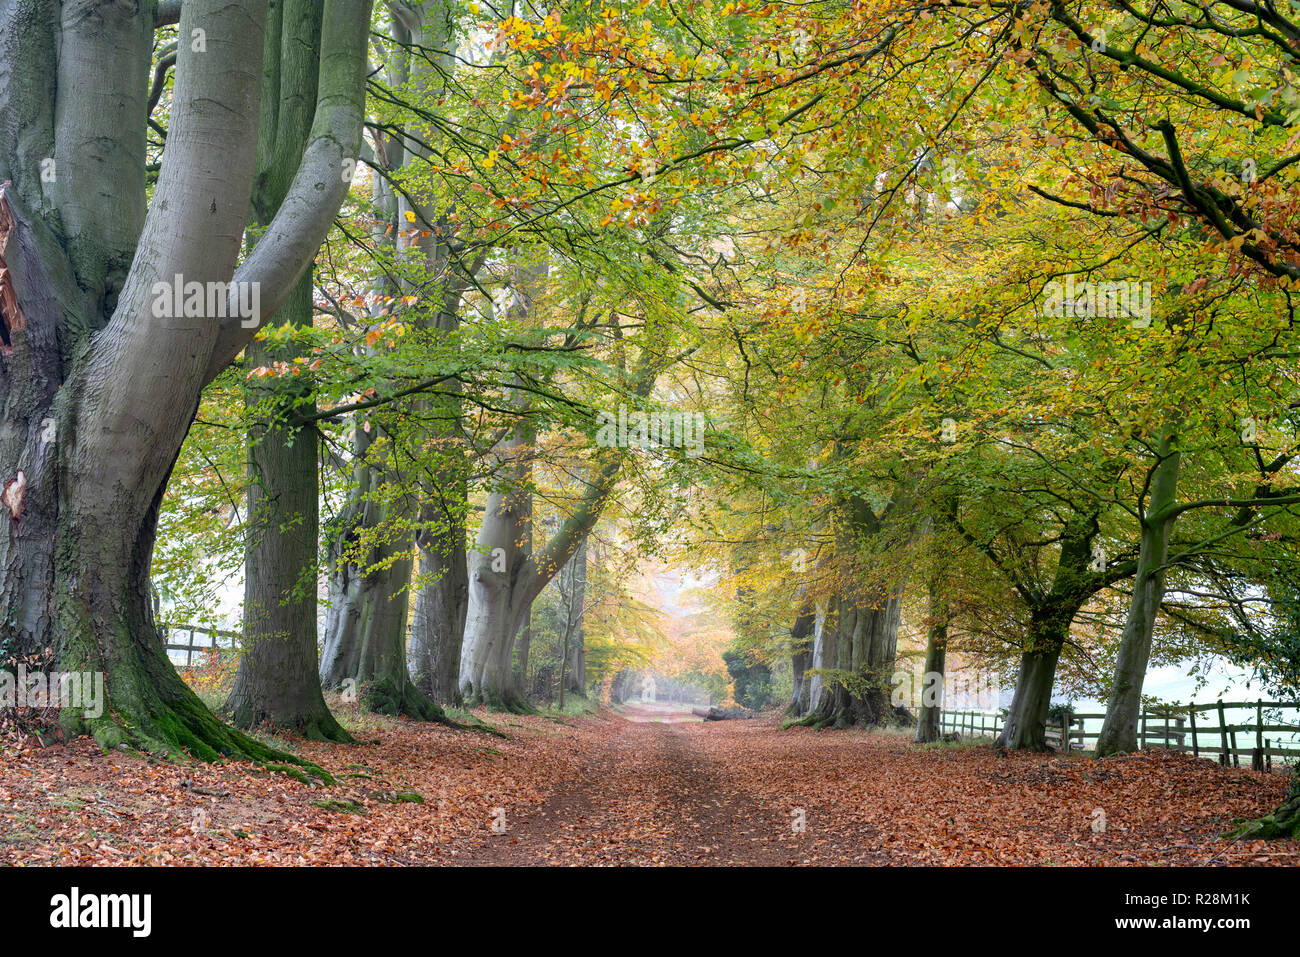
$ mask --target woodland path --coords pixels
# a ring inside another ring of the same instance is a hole
[[[538,812],[509,821],[507,834],[496,836],[462,863],[483,865],[598,864],[621,865],[781,865],[798,863],[805,834],[794,831],[790,808],[752,797],[730,773],[728,764],[700,745],[720,730],[716,724],[678,722],[673,714],[654,718],[648,708],[642,716],[634,705],[629,711],[636,720],[619,719],[602,749],[584,758],[572,787],[558,793]]]

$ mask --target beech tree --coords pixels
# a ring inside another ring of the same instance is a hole
[[[243,621],[243,653],[226,709],[237,727],[250,728],[265,722],[315,738],[351,741],[325,704],[317,674],[317,626],[318,444],[313,425],[305,419],[317,408],[307,379],[288,375],[273,378],[251,377],[246,388],[246,401],[256,416],[262,403],[269,408],[248,430],[249,467]],[[287,0],[272,6],[266,34],[257,170],[252,206],[256,226],[269,227],[290,186],[315,115],[324,0]],[[308,269],[271,322],[296,329],[313,325],[313,276]],[[254,340],[245,350],[245,364],[252,368],[303,360],[304,347],[291,339],[275,348]]]
[[[268,0],[186,0],[179,12],[175,85],[161,169],[151,197],[146,188],[147,83],[158,4],[54,4],[44,0],[7,0],[0,8],[0,50],[12,68],[0,88],[0,257],[0,321],[5,338],[0,374],[5,403],[0,453],[6,471],[8,532],[0,546],[0,587],[5,633],[22,649],[57,647],[61,668],[104,673],[109,710],[88,724],[99,743],[171,751],[186,747],[198,756],[267,754],[268,749],[220,724],[182,682],[164,652],[150,602],[149,569],[159,502],[203,388],[253,339],[257,324],[237,311],[240,290],[260,290],[260,318],[278,312],[306,272],[345,194],[360,141],[370,4],[364,0],[327,0],[322,14],[315,114],[296,172],[268,229],[241,264],[239,254],[254,186]],[[168,304],[184,296],[179,316]]]

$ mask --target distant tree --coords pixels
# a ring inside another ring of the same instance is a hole
[[[733,684],[735,701],[742,706],[755,710],[761,709],[770,701],[772,689],[771,673],[768,664],[746,660],[744,653],[731,649],[726,649],[722,656]]]

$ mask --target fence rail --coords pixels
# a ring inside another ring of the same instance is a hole
[[[1209,704],[1144,707],[1138,725],[1139,744],[1141,748],[1156,747],[1203,756],[1217,756],[1221,763],[1239,766],[1242,755],[1250,758],[1252,768],[1270,768],[1273,758],[1300,758],[1300,747],[1286,746],[1300,744],[1300,703],[1257,700],[1252,702],[1216,702]],[[1049,719],[1045,730],[1049,745],[1057,749],[1085,749],[1100,736],[1100,731],[1087,731],[1089,721],[1101,722],[1106,715],[1098,713],[1076,713],[1057,719]],[[995,737],[1001,732],[1004,715],[1000,712],[968,710],[943,710],[939,725],[944,733],[958,733],[965,737]],[[1250,711],[1250,720],[1243,721],[1237,713],[1229,723],[1228,711]],[[1255,736],[1253,742],[1243,743],[1238,741],[1238,733]],[[1287,711],[1295,715],[1296,723],[1285,723]],[[1277,739],[1263,737],[1267,734],[1277,735]]]
[[[169,653],[174,651],[185,652],[186,656],[185,664],[176,666],[188,669],[193,667],[193,658],[196,651],[208,651],[220,648],[233,648],[239,636],[239,632],[188,624],[163,624],[159,626],[166,632],[167,642],[164,647]],[[183,637],[182,632],[190,639],[185,643],[172,642],[174,637]],[[207,641],[201,644],[196,642],[196,636],[207,636]]]

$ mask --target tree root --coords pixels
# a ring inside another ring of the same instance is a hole
[[[522,715],[539,715],[540,711],[517,693],[513,691],[497,692],[489,690],[485,691],[476,691],[466,703],[466,707],[483,706],[491,711]]]
[[[443,709],[424,694],[410,681],[399,691],[391,679],[383,679],[367,686],[361,700],[363,706],[374,713],[393,716],[402,715],[418,720],[441,724],[454,729],[484,733],[508,739],[508,735],[482,722],[466,724],[450,718]]]
[[[844,723],[844,714],[839,712],[828,714],[813,712],[803,718],[786,722],[782,726],[782,730],[798,727],[808,727],[814,730],[822,730],[829,727],[840,728],[847,727],[847,723]]]
[[[1300,795],[1295,795],[1270,814],[1258,819],[1245,822],[1223,835],[1227,839],[1273,839],[1290,838],[1300,840]]]
[[[277,730],[281,730],[300,735],[308,740],[344,744],[356,744],[355,739],[344,729],[327,709],[313,717],[300,716],[298,721],[293,723],[283,723],[274,721],[269,714],[255,712],[250,706],[244,705],[225,712],[233,727],[250,730],[265,723]]]
[[[61,715],[61,725],[69,736],[82,733],[89,733],[103,750],[126,749],[170,760],[197,760],[206,762],[247,761],[293,776],[309,784],[313,777],[330,786],[336,782],[323,768],[265,744],[220,721],[191,690],[177,680],[183,691],[165,703],[159,696],[149,708],[141,710],[134,719],[121,711],[113,711],[97,717],[85,717],[76,709],[66,709]]]

